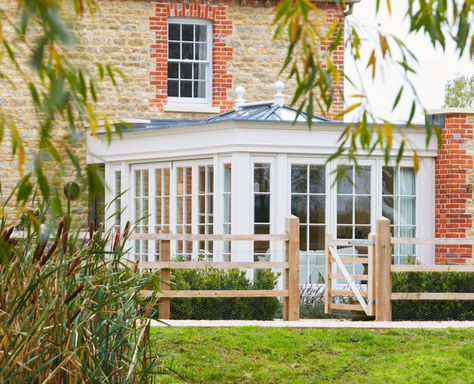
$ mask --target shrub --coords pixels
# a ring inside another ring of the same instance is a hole
[[[171,300],[171,319],[241,319],[270,320],[274,319],[281,306],[278,298],[177,298]],[[253,281],[247,278],[245,271],[235,269],[231,270],[205,269],[196,269],[192,270],[172,270],[171,279],[172,289],[178,290],[273,290],[277,283],[278,276],[269,270],[257,270]],[[149,288],[157,290],[158,280],[154,286]]]
[[[149,283],[146,276],[137,275],[123,261],[126,234],[116,234],[112,236],[102,230],[95,232],[91,230],[88,240],[78,240],[80,232],[68,230],[67,220],[61,220],[54,236],[49,241],[46,226],[38,224],[46,218],[39,216],[25,224],[26,238],[12,239],[12,227],[7,228],[3,220],[0,224],[0,383],[38,383],[46,381],[53,383],[101,382],[120,383],[151,382],[156,372],[156,357],[152,357],[148,335],[149,331],[145,319],[149,309],[138,308],[139,292]],[[154,304],[155,299],[150,298],[147,308]]]
[[[392,292],[474,292],[474,273],[460,273],[454,272],[444,273],[440,272],[420,273],[416,272],[404,273],[392,273]],[[393,301],[392,306],[392,316],[394,320],[474,320],[474,301],[410,301]]]

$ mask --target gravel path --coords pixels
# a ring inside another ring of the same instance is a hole
[[[444,321],[440,322],[420,321],[398,321],[390,322],[352,321],[332,319],[316,319],[314,320],[309,320],[291,321],[285,322],[281,320],[269,321],[235,320],[166,320],[162,323],[154,320],[150,321],[152,326],[164,327],[168,326],[177,327],[238,327],[249,326],[272,327],[301,328],[349,328],[372,329],[395,329],[399,328],[414,329],[435,329],[458,328],[474,328],[474,321]]]

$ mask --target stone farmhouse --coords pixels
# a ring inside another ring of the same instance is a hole
[[[146,234],[168,229],[171,233],[258,233],[280,233],[284,231],[284,219],[292,213],[300,218],[301,283],[319,283],[324,275],[324,232],[328,231],[341,238],[366,238],[374,228],[376,217],[390,217],[394,237],[464,237],[473,235],[472,207],[474,110],[454,109],[433,111],[432,119],[442,126],[443,147],[439,150],[434,142],[426,149],[424,126],[406,128],[404,132],[419,149],[422,166],[415,174],[409,152],[398,168],[394,163],[400,138],[395,136],[392,163],[386,166],[382,152],[370,158],[361,158],[359,170],[342,159],[326,164],[326,158],[337,149],[337,139],[346,125],[333,119],[343,108],[343,83],[335,84],[340,91],[328,116],[313,117],[313,128],[308,130],[304,118],[286,104],[294,91],[294,85],[280,82],[280,69],[286,53],[286,42],[272,40],[273,1],[192,1],[102,0],[99,13],[80,22],[74,27],[81,40],[77,48],[78,60],[108,62],[121,68],[128,77],[119,94],[107,88],[101,108],[112,118],[129,120],[131,128],[109,145],[104,134],[88,137],[82,148],[85,162],[103,165],[108,188],[105,192],[105,201],[110,202],[116,194],[123,194],[113,204],[119,215],[106,219],[106,226],[124,225],[127,220],[140,220],[135,230]],[[191,258],[202,257],[218,261],[235,260],[277,260],[283,257],[282,245],[277,242],[238,242],[174,241],[171,253]],[[409,257],[416,257],[420,263],[463,263],[473,255],[470,247],[404,246],[394,248],[394,263],[406,263]],[[326,16],[322,22],[330,24],[335,18],[340,24],[358,0],[347,1],[344,7],[337,1],[316,1]],[[153,240],[136,240],[132,245],[136,257],[149,262],[159,258],[159,249]],[[2,148],[0,174],[4,188],[12,187],[15,177],[9,158]],[[23,104],[24,94],[11,94],[6,98],[0,90],[0,97],[17,113],[27,116],[31,111]],[[344,66],[344,48],[342,43],[332,57],[340,71]],[[334,186],[336,167],[347,167],[346,180]],[[359,251],[355,246],[347,252],[356,257]]]

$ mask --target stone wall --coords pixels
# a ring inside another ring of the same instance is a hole
[[[221,1],[188,1],[102,0],[98,2],[100,8],[92,15],[87,15],[78,21],[71,20],[72,27],[78,39],[77,44],[71,48],[72,58],[94,72],[96,63],[108,63],[123,71],[127,78],[116,90],[109,81],[100,84],[98,112],[106,114],[111,121],[123,118],[208,118],[210,114],[163,112],[166,103],[167,17],[174,16],[204,18],[212,20],[214,25],[214,43],[213,62],[214,83],[213,106],[224,112],[233,108],[234,90],[239,84],[247,89],[246,100],[253,101],[272,98],[274,93],[272,85],[279,78],[287,83],[285,93],[289,103],[295,83],[289,83],[278,74],[286,54],[286,41],[273,41],[272,10],[277,1],[241,1],[237,0]],[[26,154],[31,154],[36,137],[36,126],[34,110],[29,100],[29,93],[20,81],[11,86],[4,82],[0,82],[0,112],[14,119],[25,141]],[[11,147],[7,136],[0,147],[0,178],[3,195],[7,195],[18,181],[19,177],[17,162],[11,155]],[[343,19],[342,7],[333,3],[319,2],[327,17],[327,22],[331,22],[334,18]],[[14,14],[16,3],[8,0],[0,0],[0,8]],[[85,163],[86,147],[80,143],[75,146],[82,162]],[[342,69],[343,63],[342,44],[335,56],[338,68]],[[14,69],[7,67],[4,56],[0,61],[3,71],[11,74],[14,80]],[[77,207],[77,212],[87,212],[86,197],[84,193],[83,200]],[[337,97],[333,112],[342,110],[342,99]],[[31,157],[26,158],[26,171],[31,167]],[[27,56],[21,59],[22,66],[27,67]],[[64,132],[58,131],[58,141]],[[2,27],[3,32],[8,32],[8,28]],[[342,90],[342,82],[336,86]]]

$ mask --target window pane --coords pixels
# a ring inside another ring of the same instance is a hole
[[[176,80],[176,81],[169,80],[168,83],[168,96],[173,97],[178,97],[179,95],[178,87],[179,85],[179,81]]]
[[[266,164],[256,163],[254,166],[254,192],[270,192],[270,165]]]
[[[313,223],[325,223],[325,196],[310,196],[310,222]]]
[[[199,191],[200,193],[204,193],[206,191],[205,186],[206,188],[205,181],[205,168],[204,166],[200,166],[199,169]]]
[[[231,165],[229,164],[225,164],[224,167],[224,192],[231,192]]]
[[[160,169],[156,169],[155,172],[156,191],[156,195],[159,196],[163,195],[162,194],[162,170]]]
[[[205,81],[194,81],[194,97],[197,98],[205,98],[206,96],[206,85]]]
[[[190,63],[181,63],[180,66],[180,78],[183,79],[192,79],[192,64]]]
[[[185,60],[192,60],[193,58],[193,50],[194,44],[190,43],[182,43],[182,59]]]
[[[168,78],[178,78],[179,70],[179,63],[173,62],[169,62],[168,67]]]
[[[229,223],[231,220],[231,197],[229,194],[225,194],[227,195],[224,195],[224,221],[225,223]]]
[[[337,229],[337,238],[349,238],[349,239],[353,238],[352,230],[352,226],[338,226]]]
[[[338,166],[338,170],[341,167],[345,168],[345,173],[344,177],[338,185],[337,188],[337,193],[344,194],[351,194],[353,190],[352,177],[352,167],[350,166]]]
[[[254,198],[255,203],[254,208],[254,215],[256,223],[270,223],[270,195],[255,195]]]
[[[180,59],[180,43],[170,42],[169,42],[168,46],[169,58],[172,59]]]
[[[415,195],[415,177],[413,168],[400,168],[400,191],[402,195]]]
[[[168,36],[169,40],[180,40],[180,25],[178,24],[171,24],[171,22],[168,26]]]
[[[325,166],[314,165],[310,165],[310,193],[325,193],[325,182],[326,178],[325,173]]]
[[[415,215],[416,217],[415,198],[413,197],[400,197],[400,215],[398,224],[405,225],[415,225],[416,221]]]
[[[296,193],[307,193],[307,165],[302,165],[296,164],[291,166],[291,192]]]
[[[370,194],[370,167],[360,167],[360,169],[356,170],[355,173],[355,193],[358,194]]]
[[[307,196],[305,195],[293,195],[291,199],[291,213],[299,218],[301,223],[306,223],[307,221]]]
[[[394,224],[394,201],[393,197],[383,197],[382,206],[382,215],[387,218],[389,219],[391,224]]]
[[[393,186],[394,167],[383,167],[383,173],[382,194],[386,194],[391,195],[394,193]]]
[[[206,64],[196,63],[194,65],[194,69],[193,78],[196,79],[205,80],[206,76]]]
[[[195,25],[195,41],[200,41],[205,42],[207,39],[207,26],[203,25]]]
[[[196,43],[195,46],[195,60],[207,60],[207,44],[205,43]]]
[[[358,239],[367,239],[370,232],[370,226],[356,226],[355,229],[355,238]]]
[[[352,219],[353,205],[352,196],[338,196],[337,199],[337,223],[340,224],[350,224],[352,223]]]
[[[182,40],[185,41],[194,41],[194,26],[189,24],[183,24],[182,27]]]
[[[324,250],[325,234],[325,226],[310,226],[309,231],[309,249],[312,250]]]
[[[358,224],[370,224],[370,216],[371,211],[370,202],[370,197],[364,197],[356,196],[355,199],[355,223]]]
[[[192,97],[192,82],[190,81],[181,81],[180,84],[180,97]]]
[[[307,226],[305,225],[300,225],[299,237],[300,243],[300,250],[306,251],[308,249],[307,246],[308,246],[307,241]]]

